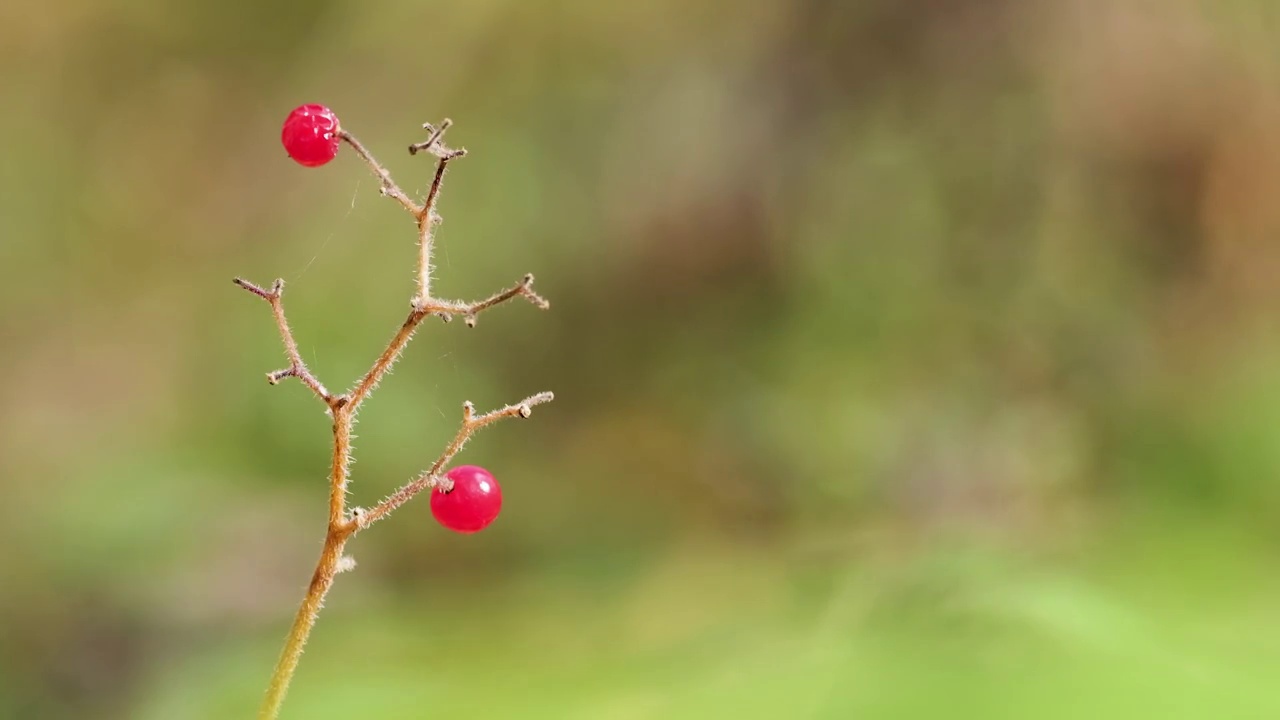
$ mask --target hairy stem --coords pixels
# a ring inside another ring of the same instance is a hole
[[[425,317],[436,314],[446,320],[462,314],[470,326],[478,313],[516,297],[523,297],[542,309],[550,305],[532,289],[533,275],[527,275],[514,286],[475,303],[441,300],[431,295],[433,228],[440,221],[435,209],[448,162],[465,154],[463,149],[454,150],[442,145],[442,135],[451,123],[447,119],[438,127],[423,125],[430,133],[428,141],[410,146],[411,155],[424,150],[439,159],[434,179],[421,206],[396,185],[390,174],[355,137],[343,130],[339,134],[380,180],[382,193],[394,199],[415,218],[419,230],[418,287],[410,312],[384,350],[348,394],[332,395],[313,375],[302,360],[282,305],[283,280],[277,280],[267,289],[236,277],[235,284],[268,302],[290,366],[267,375],[272,385],[287,377],[296,377],[325,403],[333,420],[333,442],[327,529],[323,549],[274,670],[258,716],[260,720],[276,720],[292,678],[324,600],[338,573],[348,566],[343,557],[344,545],[353,535],[386,516],[425,489],[448,484],[439,474],[477,430],[506,417],[529,417],[532,406],[552,400],[552,393],[545,392],[477,417],[471,404],[465,403],[462,426],[431,468],[367,512],[347,509],[346,498],[351,459],[351,435],[357,409],[389,371]]]
[[[469,303],[432,299],[420,308],[429,313],[439,315],[448,320],[454,315],[462,315],[468,327],[474,327],[478,313],[517,297],[523,297],[540,309],[550,309],[550,303],[533,290],[534,275],[526,274],[521,281],[512,287],[494,294],[486,299]]]
[[[441,156],[431,185],[418,218],[419,238],[418,294],[415,300],[415,306],[426,302],[432,297],[430,289],[434,235],[434,226],[441,220],[435,211],[448,162],[452,159],[466,155],[465,148]],[[447,119],[440,130],[434,132],[431,139],[425,144],[429,147],[434,145],[450,123]]]
[[[399,489],[372,509],[363,513],[355,520],[357,532],[382,519],[425,489],[439,487],[445,490],[452,489],[444,485],[450,481],[439,476],[441,471],[463,447],[476,431],[501,419],[513,417],[527,418],[531,415],[533,406],[551,401],[555,396],[550,392],[543,392],[519,402],[475,417],[474,406],[468,401],[463,408],[463,421],[454,438],[429,469]]]
[[[423,210],[402,191],[394,181],[389,173],[372,155],[359,140],[344,130],[340,130],[339,135],[340,139],[348,143],[356,153],[371,169],[381,182],[380,192],[384,195],[391,197],[401,204],[410,214],[419,215]]]
[[[372,366],[359,381],[350,394],[349,406],[354,411],[372,391],[381,379],[391,368],[427,313],[414,308],[403,322],[392,339]]]
[[[330,480],[329,521],[323,549],[305,594],[286,639],[285,644],[269,683],[267,693],[259,712],[259,720],[273,720],[277,717],[302,653],[326,596],[337,574],[345,543],[357,527],[345,520],[345,488],[350,462],[350,444],[352,417],[344,398],[335,403],[333,434],[333,461]]]
[[[305,595],[286,638],[284,646],[271,678],[266,696],[258,714],[259,720],[275,720],[278,716],[300,658],[323,603],[337,573],[345,542],[350,533],[330,527],[322,552]]]
[[[335,411],[334,440],[334,466],[331,477],[330,521],[323,549],[309,585],[286,639],[281,655],[273,672],[263,704],[259,712],[259,720],[276,720],[292,678],[324,600],[339,570],[345,543],[353,535],[385,517],[424,490],[442,486],[446,481],[439,474],[477,431],[502,419],[514,417],[529,418],[533,406],[551,401],[554,396],[549,392],[543,392],[511,405],[477,416],[470,401],[464,404],[462,424],[453,439],[431,467],[416,479],[402,487],[370,511],[357,513],[349,522],[345,517],[345,479],[350,460],[349,456],[352,416],[347,406]]]
[[[329,513],[329,533],[333,534],[336,529],[341,529],[345,516],[346,487],[350,463],[350,445],[353,417],[350,404],[338,409],[333,413],[334,417],[333,434],[334,438],[330,482]]]
[[[310,372],[302,358],[283,309],[282,298],[284,283],[282,279],[275,280],[270,289],[265,289],[241,278],[235,278],[232,282],[245,290],[266,300],[269,304],[289,362],[289,367],[266,374],[269,382],[274,385],[286,377],[296,377],[320,399],[332,408],[333,399],[324,386]]]

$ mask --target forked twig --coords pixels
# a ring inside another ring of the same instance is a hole
[[[324,402],[332,408],[333,398],[325,388],[308,369],[302,359],[283,310],[282,297],[284,283],[282,279],[275,280],[270,289],[264,289],[241,278],[236,278],[232,281],[242,288],[266,300],[269,304],[284,346],[289,366],[281,370],[274,371],[267,374],[268,382],[273,385],[288,377],[296,377]]]
[[[552,392],[543,392],[511,405],[477,416],[472,403],[466,402],[463,406],[463,422],[454,438],[429,469],[397,490],[373,508],[361,512],[354,520],[357,532],[380,520],[424,490],[437,488],[447,492],[452,488],[451,481],[440,474],[444,468],[478,430],[502,419],[517,417],[526,419],[531,416],[533,406],[551,401],[555,398]]]
[[[543,310],[550,304],[533,290],[533,275],[526,275],[516,285],[482,300],[470,303],[436,298],[431,293],[432,254],[435,226],[439,221],[436,207],[448,163],[467,154],[465,149],[450,149],[442,143],[444,133],[453,124],[447,119],[437,127],[425,123],[428,140],[409,146],[410,154],[429,153],[438,159],[434,180],[420,205],[397,185],[390,174],[352,134],[340,129],[337,137],[348,144],[380,180],[380,193],[396,200],[415,220],[418,230],[417,292],[412,299],[410,312],[382,352],[347,394],[334,395],[312,374],[301,357],[282,305],[283,281],[278,279],[267,289],[237,277],[235,284],[269,303],[289,365],[266,375],[271,385],[295,376],[324,403],[333,419],[333,441],[327,530],[321,556],[289,633],[258,716],[261,720],[276,719],[303,649],[325,597],[337,574],[354,567],[354,561],[343,553],[345,544],[352,536],[380,520],[424,490],[437,488],[448,492],[451,482],[440,474],[477,431],[506,417],[529,417],[533,406],[553,400],[552,392],[539,393],[514,404],[477,416],[470,402],[464,404],[463,421],[456,435],[430,468],[367,511],[345,507],[351,457],[351,434],[357,411],[394,364],[420,324],[431,314],[447,320],[461,315],[468,326],[473,326],[479,313],[519,296]]]

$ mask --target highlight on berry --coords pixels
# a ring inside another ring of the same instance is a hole
[[[481,466],[463,465],[451,469],[445,476],[453,486],[447,489],[443,487],[432,492],[430,504],[433,515],[442,526],[459,533],[473,533],[483,529],[493,522],[501,510],[502,500],[501,488],[492,474]]]

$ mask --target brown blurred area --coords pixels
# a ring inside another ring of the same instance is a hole
[[[427,325],[360,419],[352,502],[369,505],[428,464],[454,429],[463,399],[490,408],[550,388],[557,402],[481,436],[462,459],[492,468],[508,497],[502,519],[477,537],[448,537],[416,501],[353,546],[359,570],[338,580],[284,717],[746,718],[751,717],[1275,717],[1272,671],[1280,667],[1275,520],[1280,507],[1280,243],[1280,5],[1262,0],[920,0],[475,3],[371,2],[181,3],[66,0],[37,6],[0,5],[0,269],[0,378],[0,543],[0,718],[222,718],[251,714],[323,536],[327,421],[300,387],[260,382],[281,360],[267,313],[227,281],[282,277],[303,355],[326,384],[339,388],[364,370],[397,325],[412,289],[413,229],[349,152],[319,171],[294,167],[278,145],[279,121],[297,103],[328,103],[409,190],[425,190],[432,167],[402,152],[423,121],[454,118],[451,141],[469,148],[444,188],[437,283],[447,295],[479,297],[533,271],[552,311],[515,304],[484,315],[477,328]]]

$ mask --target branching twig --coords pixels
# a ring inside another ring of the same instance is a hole
[[[372,156],[359,140],[344,130],[340,130],[339,137],[344,141],[348,143],[362,160],[369,166],[381,182],[380,190],[381,194],[391,197],[401,204],[407,211],[416,216],[422,212],[422,208],[415,203],[408,195],[398,187],[387,170]]]
[[[337,573],[354,568],[354,560],[343,554],[345,544],[353,535],[385,517],[422,491],[431,488],[451,489],[441,473],[477,430],[506,417],[529,417],[533,406],[553,400],[552,392],[539,393],[513,405],[477,416],[471,403],[464,404],[463,422],[456,435],[429,469],[368,511],[345,507],[350,464],[352,427],[358,408],[389,371],[425,317],[436,314],[447,321],[457,314],[473,327],[477,314],[513,298],[523,297],[539,308],[548,309],[549,303],[533,290],[533,275],[527,275],[513,287],[476,302],[447,301],[431,296],[433,229],[439,221],[436,207],[448,162],[465,155],[465,149],[451,149],[442,144],[442,136],[452,123],[447,119],[437,128],[427,123],[428,140],[409,146],[410,155],[425,151],[438,159],[434,180],[420,205],[396,184],[389,173],[354,136],[342,129],[338,134],[380,179],[382,194],[393,198],[416,219],[419,249],[417,291],[411,302],[411,311],[384,350],[348,394],[332,395],[310,372],[300,356],[281,303],[283,280],[276,280],[268,290],[237,277],[235,284],[269,302],[290,365],[267,375],[272,385],[287,377],[296,377],[325,403],[333,420],[333,443],[327,530],[323,550],[274,672],[258,718],[268,720],[276,718],[314,622]]]
[[[411,155],[425,150],[436,156],[439,161],[433,181],[422,205],[415,203],[396,184],[388,172],[363,146],[355,137],[345,131],[340,131],[339,137],[350,145],[381,181],[381,193],[397,200],[415,219],[419,232],[418,294],[414,304],[430,299],[430,284],[433,226],[440,221],[435,208],[448,162],[466,155],[466,148],[452,150],[440,143],[445,132],[452,125],[452,121],[446,118],[437,130],[428,122],[422,126],[431,133],[427,141],[408,146]]]
[[[519,283],[510,288],[483,300],[469,303],[434,300],[432,304],[421,307],[422,311],[441,316],[447,323],[455,315],[461,315],[469,327],[474,327],[476,323],[476,316],[481,312],[515,297],[524,297],[540,309],[549,309],[550,303],[533,290],[534,275],[526,274]]]
[[[440,474],[444,468],[478,430],[499,420],[512,417],[528,418],[532,413],[532,406],[552,401],[555,396],[550,392],[543,392],[511,405],[478,416],[474,415],[474,405],[467,401],[463,406],[463,421],[455,437],[429,469],[396,491],[373,508],[361,512],[357,517],[353,517],[357,532],[366,528],[386,516],[424,490],[437,488],[446,492],[452,489],[452,482]]]
[[[284,346],[289,366],[281,370],[274,371],[267,374],[268,382],[273,385],[288,377],[296,377],[332,409],[334,402],[332,397],[325,388],[310,372],[301,358],[296,342],[293,337],[282,306],[282,295],[284,283],[282,279],[276,279],[269,290],[264,289],[241,278],[235,278],[233,282],[245,290],[266,300],[269,304]]]
[[[411,155],[415,155],[421,151],[427,151],[435,155],[439,158],[455,157],[466,153],[465,149],[453,150],[439,142],[444,134],[454,124],[451,119],[445,118],[437,129],[430,123],[424,123],[422,127],[431,133],[426,141],[410,145],[408,150]]]
[[[516,297],[524,297],[541,309],[549,309],[550,303],[532,289],[534,278],[532,274],[526,274],[522,280],[513,287],[478,302],[468,303],[430,298],[425,301],[415,297],[415,305],[383,352],[371,368],[358,382],[349,395],[349,404],[353,412],[372,391],[396,361],[423,319],[429,315],[438,315],[447,322],[455,315],[462,315],[470,328],[475,326],[477,313]]]

